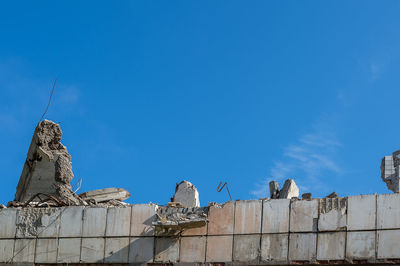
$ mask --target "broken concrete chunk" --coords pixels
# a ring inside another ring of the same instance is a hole
[[[312,199],[312,193],[303,193],[302,195],[302,199]]]
[[[269,182],[270,197],[271,199],[275,199],[279,198],[279,186],[278,182],[274,181],[270,181],[272,182]]]
[[[381,176],[382,180],[387,184],[388,189],[396,193],[400,191],[400,175],[399,171],[400,171],[399,167],[400,163],[400,150],[393,152],[392,156],[386,156],[382,158],[381,165]]]
[[[82,200],[71,190],[70,182],[73,177],[71,162],[71,157],[66,148],[61,142],[62,132],[59,125],[47,120],[39,122],[36,128],[30,145],[25,163],[17,188],[15,196],[15,201],[20,202],[24,202],[28,200],[39,201],[34,198],[39,192],[50,196],[54,196],[68,205],[78,205],[83,204]]]
[[[280,190],[279,194],[279,198],[288,199],[289,199],[300,196],[299,195],[299,189],[295,183],[293,179],[287,179],[284,184],[283,188]]]
[[[176,185],[176,187],[174,197],[172,198],[172,202],[178,202],[182,204],[182,206],[189,207],[200,207],[199,194],[195,186],[191,183],[187,181],[183,181]]]
[[[333,192],[331,193],[324,198],[338,198],[338,194],[335,192]]]
[[[103,202],[113,200],[117,200],[122,201],[130,197],[130,193],[126,190],[122,188],[105,188],[107,189],[102,189],[90,191],[79,194],[80,197],[84,200],[93,200],[96,202]]]

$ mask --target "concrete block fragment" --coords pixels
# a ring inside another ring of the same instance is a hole
[[[270,197],[271,199],[275,199],[279,198],[279,183],[275,181],[270,181],[269,183]]]
[[[346,229],[347,209],[347,202],[346,198],[325,198],[320,200],[320,211],[318,223],[318,231],[337,231]]]
[[[121,237],[125,236],[129,236],[130,227],[131,207],[111,207],[113,208],[108,208],[107,217],[106,237],[107,236],[117,236]]]
[[[58,244],[58,250],[57,263],[79,263],[80,259],[81,243],[81,238],[60,238]]]
[[[400,235],[400,230],[384,230],[382,231],[378,230],[377,237],[377,259],[400,259],[400,241],[399,243]]]
[[[24,208],[18,210],[17,214],[16,227],[16,238],[26,238],[47,237],[54,237],[58,236],[58,234],[60,223],[60,209],[56,208]]]
[[[347,225],[347,229],[351,231],[352,230],[372,230],[376,229],[376,195],[360,195],[358,196],[349,196],[348,198]]]
[[[152,224],[156,219],[156,211],[158,206],[153,204],[136,204],[131,206],[132,209],[131,214],[131,227],[130,232],[131,236],[154,236],[154,227]]]
[[[85,237],[101,237],[105,235],[106,223],[107,212],[107,208],[103,207],[87,207],[84,209],[83,216],[83,221],[82,236]]]
[[[128,262],[131,263],[149,263],[153,262],[154,241],[154,237],[134,237],[130,239],[129,254],[129,258]]]
[[[15,242],[14,252],[13,259],[13,263],[34,263],[35,249],[35,247],[36,239],[16,239]]]
[[[290,222],[290,232],[316,232],[318,223],[318,200],[314,199],[315,200],[296,200],[291,203]]]
[[[279,198],[284,199],[298,198],[299,196],[299,189],[295,183],[296,182],[292,179],[287,179],[284,184],[283,188],[279,191]]]
[[[179,202],[185,207],[200,207],[199,193],[198,192],[195,186],[191,183],[187,181],[183,181],[176,185],[175,193],[173,198],[173,202]]]
[[[361,232],[347,232],[346,249],[346,258],[352,260],[375,260],[375,241],[376,237],[375,231],[363,231]]]
[[[195,236],[193,237],[183,237],[181,238],[180,249],[180,262],[195,263],[203,263],[205,260],[206,241],[206,237],[204,236]]]
[[[129,244],[129,239],[128,237],[124,237],[122,238],[106,238],[105,247],[105,263],[126,263],[128,262]]]
[[[400,196],[399,192],[394,194],[389,194],[377,195],[377,229],[387,229],[400,228]]]
[[[262,233],[280,233],[289,231],[289,211],[290,199],[274,199],[272,200],[267,200],[263,201],[263,216]]]
[[[126,190],[122,188],[106,188],[104,189],[100,189],[86,192],[79,194],[80,197],[85,200],[93,200],[96,202],[102,202],[112,200],[117,200],[122,201],[130,197],[130,193]]]
[[[324,233],[318,233],[317,260],[344,260],[345,254],[346,232],[328,232]]]
[[[82,238],[81,257],[81,262],[86,263],[102,263],[104,259],[105,245],[105,239],[103,238]]]
[[[245,262],[257,262],[259,258],[260,254],[260,235],[235,235],[234,238],[233,255],[233,259],[234,261]]]
[[[234,228],[235,226],[234,233],[237,234],[243,234],[260,233],[261,231],[262,204],[262,200],[247,200],[245,201],[236,201],[235,212],[235,221]]]
[[[206,258],[206,262],[212,263],[213,262],[231,262],[232,260],[232,253],[233,235],[229,235],[231,236],[209,236],[207,237]]]
[[[61,215],[60,232],[59,236],[62,237],[81,237],[82,233],[82,227],[83,211],[84,207],[82,206],[69,206],[67,207],[63,207],[61,210]]]
[[[228,202],[224,204],[210,206],[208,220],[209,220],[208,227],[208,235],[216,235],[229,234],[233,234],[234,224],[234,210],[235,206],[234,202]]]
[[[316,247],[317,233],[291,233],[289,236],[289,261],[314,261],[316,258]]]
[[[16,234],[16,225],[17,209],[12,209],[8,208],[10,209],[0,209],[0,225],[1,223],[0,230],[0,238],[14,238]]]
[[[58,242],[56,238],[52,238],[54,239],[37,239],[36,243],[35,262],[36,263],[45,263],[47,264],[52,263],[56,263],[57,261],[57,252]]]
[[[289,237],[287,233],[285,234],[268,234],[262,235],[261,244],[261,262],[267,262],[273,264],[286,264],[287,260],[288,253]]]
[[[14,239],[0,239],[0,262],[4,262],[5,263],[10,262],[12,261],[14,246]]]
[[[172,263],[177,262],[179,259],[179,239],[177,238],[167,237],[169,238],[156,238],[155,254],[154,258],[155,262]]]

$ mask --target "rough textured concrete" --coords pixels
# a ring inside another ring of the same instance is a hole
[[[209,262],[228,262],[232,261],[232,252],[233,236],[231,235],[229,236],[208,236],[207,238],[207,242],[206,261]]]
[[[208,235],[214,235],[233,234],[234,228],[234,220],[235,202],[229,202],[219,205],[220,204],[210,206],[208,219],[209,220],[208,227]]]
[[[288,257],[288,251],[289,239],[288,234],[266,234],[262,235],[261,246],[261,261],[264,262],[280,264],[286,262]]]
[[[267,200],[263,201],[263,214],[262,233],[277,233],[288,232],[289,228],[289,209],[290,199],[274,199],[272,200]]]
[[[15,242],[14,253],[13,262],[16,263],[32,263],[34,262],[35,248],[36,240],[34,239],[16,239]]]
[[[319,207],[320,211],[318,223],[318,231],[337,231],[346,229],[347,209],[347,198],[325,198],[320,200]]]
[[[131,223],[130,236],[154,236],[154,226],[151,224],[157,219],[156,215],[157,205],[151,204],[138,204],[132,206],[131,217]]]
[[[346,233],[344,232],[328,232],[324,233],[318,233],[317,258],[319,260],[343,260],[345,257],[345,253]]]
[[[377,236],[377,258],[380,259],[400,258],[400,249],[399,244],[400,234],[400,230],[386,230],[382,231],[378,231]]]
[[[11,262],[12,260],[14,248],[14,239],[0,239],[0,262]]]
[[[84,200],[91,200],[95,202],[103,202],[111,200],[117,200],[121,201],[126,199],[130,197],[130,193],[126,190],[122,188],[104,188],[106,189],[102,189],[90,191],[79,194],[79,198],[80,197]]]
[[[154,240],[155,242],[154,237],[134,237],[130,239],[129,252],[129,258],[128,262],[131,263],[149,263],[153,262]]]
[[[279,198],[279,183],[275,181],[273,181],[269,182],[270,197],[271,199],[275,199]]]
[[[180,262],[189,262],[194,263],[192,262],[202,263],[205,261],[206,241],[206,237],[204,236],[195,236],[193,237],[185,237],[181,238],[180,249]]]
[[[16,225],[17,213],[17,209],[0,209],[0,238],[14,238],[16,233]]]
[[[35,262],[36,263],[56,263],[57,261],[57,256],[58,240],[56,239],[37,239],[36,243]]]
[[[381,176],[382,180],[387,184],[388,189],[396,193],[400,191],[400,177],[399,173],[400,155],[400,150],[393,152],[392,156],[386,156],[382,159],[381,166]]]
[[[122,238],[106,238],[105,247],[105,263],[127,263],[128,261],[129,247],[129,239],[128,237],[124,237]]]
[[[287,179],[284,184],[283,188],[280,190],[279,194],[279,198],[284,199],[290,199],[295,197],[298,198],[299,196],[299,189],[293,179]]]
[[[111,207],[113,208],[108,208],[107,217],[106,236],[129,236],[130,230],[131,207]]]
[[[290,222],[290,232],[314,232],[317,230],[318,220],[318,200],[296,200],[291,203]]]
[[[293,233],[289,235],[289,260],[294,261],[314,261],[316,258],[316,247],[317,233]]]
[[[81,262],[86,263],[99,263],[103,262],[104,258],[105,246],[105,239],[103,238],[84,238],[82,239],[81,250]]]
[[[361,195],[359,196],[349,196],[348,199],[347,230],[372,230],[376,229],[376,195]]]
[[[59,231],[60,221],[60,210],[56,208],[26,208],[24,209],[19,209],[17,214],[16,229],[16,237],[20,238],[24,238],[47,237],[57,236]]]
[[[81,240],[80,238],[61,238],[60,240],[59,238],[58,248],[58,252],[57,263],[75,263],[80,260]]]
[[[346,254],[346,258],[357,260],[371,260],[375,259],[375,243],[376,235],[375,231],[366,231],[362,232],[347,232]]]
[[[179,258],[179,239],[177,238],[156,238],[155,252],[155,256],[154,258],[155,262],[177,262]]]
[[[260,235],[235,235],[234,238],[233,255],[233,259],[234,261],[245,262],[257,262],[260,256]]]
[[[177,202],[181,203],[184,207],[200,207],[199,193],[198,192],[195,186],[191,183],[187,181],[182,181],[181,183],[177,184],[175,191],[174,197],[173,198],[173,202]]]
[[[387,229],[400,228],[400,193],[390,194],[377,195],[377,229]]]
[[[106,225],[107,210],[106,208],[98,207],[87,207],[84,209],[83,216],[83,221],[82,236],[87,237],[96,237],[103,236],[105,235]]]
[[[82,206],[71,206],[69,207],[63,207],[61,210],[61,215],[60,232],[59,236],[62,237],[80,237],[82,234],[82,223],[83,211],[84,207]]]
[[[261,218],[262,200],[249,200],[247,201],[236,201],[235,211],[235,215],[234,234],[242,234],[261,233]]]

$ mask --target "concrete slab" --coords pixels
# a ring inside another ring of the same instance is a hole
[[[35,249],[35,247],[36,239],[16,239],[15,242],[13,259],[13,263],[34,263]]]
[[[176,262],[179,260],[179,239],[177,238],[173,238],[169,237],[167,238],[156,238],[155,241],[155,253],[154,258],[155,262],[162,262],[166,263],[171,262],[171,263]]]
[[[346,232],[328,232],[324,233],[318,233],[317,258],[319,260],[344,260],[345,254]]]
[[[319,219],[318,222],[318,230],[321,231],[334,231],[345,230],[346,228],[346,220],[347,216],[346,212],[346,208],[341,209],[337,210],[332,210],[326,213],[320,213]]]
[[[260,233],[261,231],[262,204],[262,200],[247,200],[245,201],[236,201],[235,208],[235,215],[234,234],[243,234]]]
[[[293,233],[289,235],[289,261],[314,261],[316,258],[316,247],[317,233]]]
[[[105,247],[105,263],[127,263],[128,261],[129,249],[129,239],[128,237],[124,237],[122,238],[106,238]]]
[[[399,192],[394,194],[389,194],[377,195],[377,229],[389,229],[400,228],[400,196]]]
[[[260,256],[260,235],[235,235],[234,238],[233,255],[233,259],[234,261],[245,262],[257,262]]]
[[[376,227],[376,195],[360,195],[358,196],[349,196],[348,199],[347,224],[347,228],[349,231],[354,230],[374,230]]]
[[[82,238],[81,257],[80,261],[83,263],[102,263],[104,259],[105,245],[105,239],[103,238]]]
[[[56,208],[23,208],[18,210],[17,214],[16,225],[16,238],[26,238],[49,237],[57,237],[59,229],[60,223],[60,209]]]
[[[359,260],[375,260],[375,243],[376,235],[375,231],[364,231],[362,232],[347,232],[346,249],[346,258],[350,259]]]
[[[377,259],[400,259],[400,241],[399,243],[400,235],[400,230],[385,230],[383,231],[378,231],[377,236]]]
[[[130,227],[131,207],[111,207],[113,208],[108,208],[107,217],[106,236],[115,236],[120,237],[129,236],[130,231]]]
[[[206,262],[231,262],[232,260],[232,251],[233,239],[233,235],[229,235],[231,236],[208,236],[207,238],[206,257]]]
[[[57,261],[57,249],[58,243],[57,239],[53,238],[55,239],[37,239],[36,244],[35,259],[35,263],[47,263],[45,264],[52,263],[56,263]]]
[[[10,262],[12,261],[14,246],[14,239],[0,239],[0,262],[6,262],[4,263]]]
[[[180,262],[201,263],[205,262],[206,241],[206,237],[204,236],[195,236],[191,237],[183,237],[181,238],[180,249]]]
[[[38,234],[39,238],[52,237],[58,236],[60,227],[61,215],[61,211],[60,209],[52,208],[51,211],[50,211],[45,214],[41,216],[40,221],[41,226],[40,226]]]
[[[270,200],[263,200],[263,214],[262,233],[277,233],[288,232],[289,228],[289,217],[290,199],[274,199]]]
[[[81,237],[82,231],[82,225],[83,211],[84,207],[82,206],[69,206],[67,207],[63,207],[61,210],[61,217],[60,232],[59,236],[62,237]]]
[[[186,229],[182,232],[182,236],[203,236],[207,234],[207,224],[201,227],[193,228],[191,228]]]
[[[105,235],[106,223],[107,212],[107,208],[103,207],[87,207],[84,209],[83,216],[83,221],[82,236],[85,237],[100,237]]]
[[[290,220],[290,232],[316,232],[318,223],[318,200],[314,199],[315,200],[296,200],[291,203]]]
[[[132,236],[154,236],[154,227],[152,224],[156,219],[156,211],[158,206],[153,204],[136,204],[131,206],[132,209],[131,214],[131,222],[130,227],[131,225],[130,234]]]
[[[214,235],[233,234],[234,224],[234,210],[235,206],[234,202],[227,202],[227,203],[219,205],[210,206],[208,220],[209,220],[208,227],[208,235]]]
[[[131,239],[130,237],[129,254],[129,258],[128,262],[131,263],[149,263],[153,262],[154,240],[155,242],[154,237],[132,237]]]
[[[58,244],[58,250],[57,263],[75,263],[79,262],[80,258],[81,244],[81,239],[79,238],[60,238]]]
[[[14,238],[16,234],[16,225],[17,209],[13,209],[9,208],[7,209],[0,209],[0,225],[1,223],[0,230],[0,238]]]
[[[288,256],[288,252],[289,238],[287,233],[285,234],[268,234],[262,235],[261,244],[261,261],[276,264],[286,264]]]

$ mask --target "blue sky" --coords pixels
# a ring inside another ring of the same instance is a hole
[[[400,94],[400,3],[395,1],[94,1],[16,1],[0,4],[0,136],[2,140],[0,202],[5,203],[13,199],[33,131],[45,108],[54,79],[58,78],[53,101],[45,118],[61,123],[64,134],[63,141],[71,154],[75,176],[83,181],[79,192],[109,187],[123,187],[131,192],[130,203],[168,203],[177,182],[188,179],[199,189],[202,206],[214,201],[223,202],[229,199],[226,192],[216,193],[218,181],[228,181],[233,199],[250,199],[268,196],[267,182],[276,179],[282,184],[286,178],[294,178],[302,193],[311,192],[320,198],[336,190],[340,196],[389,192],[380,178],[380,159],[400,148],[398,113]]]

